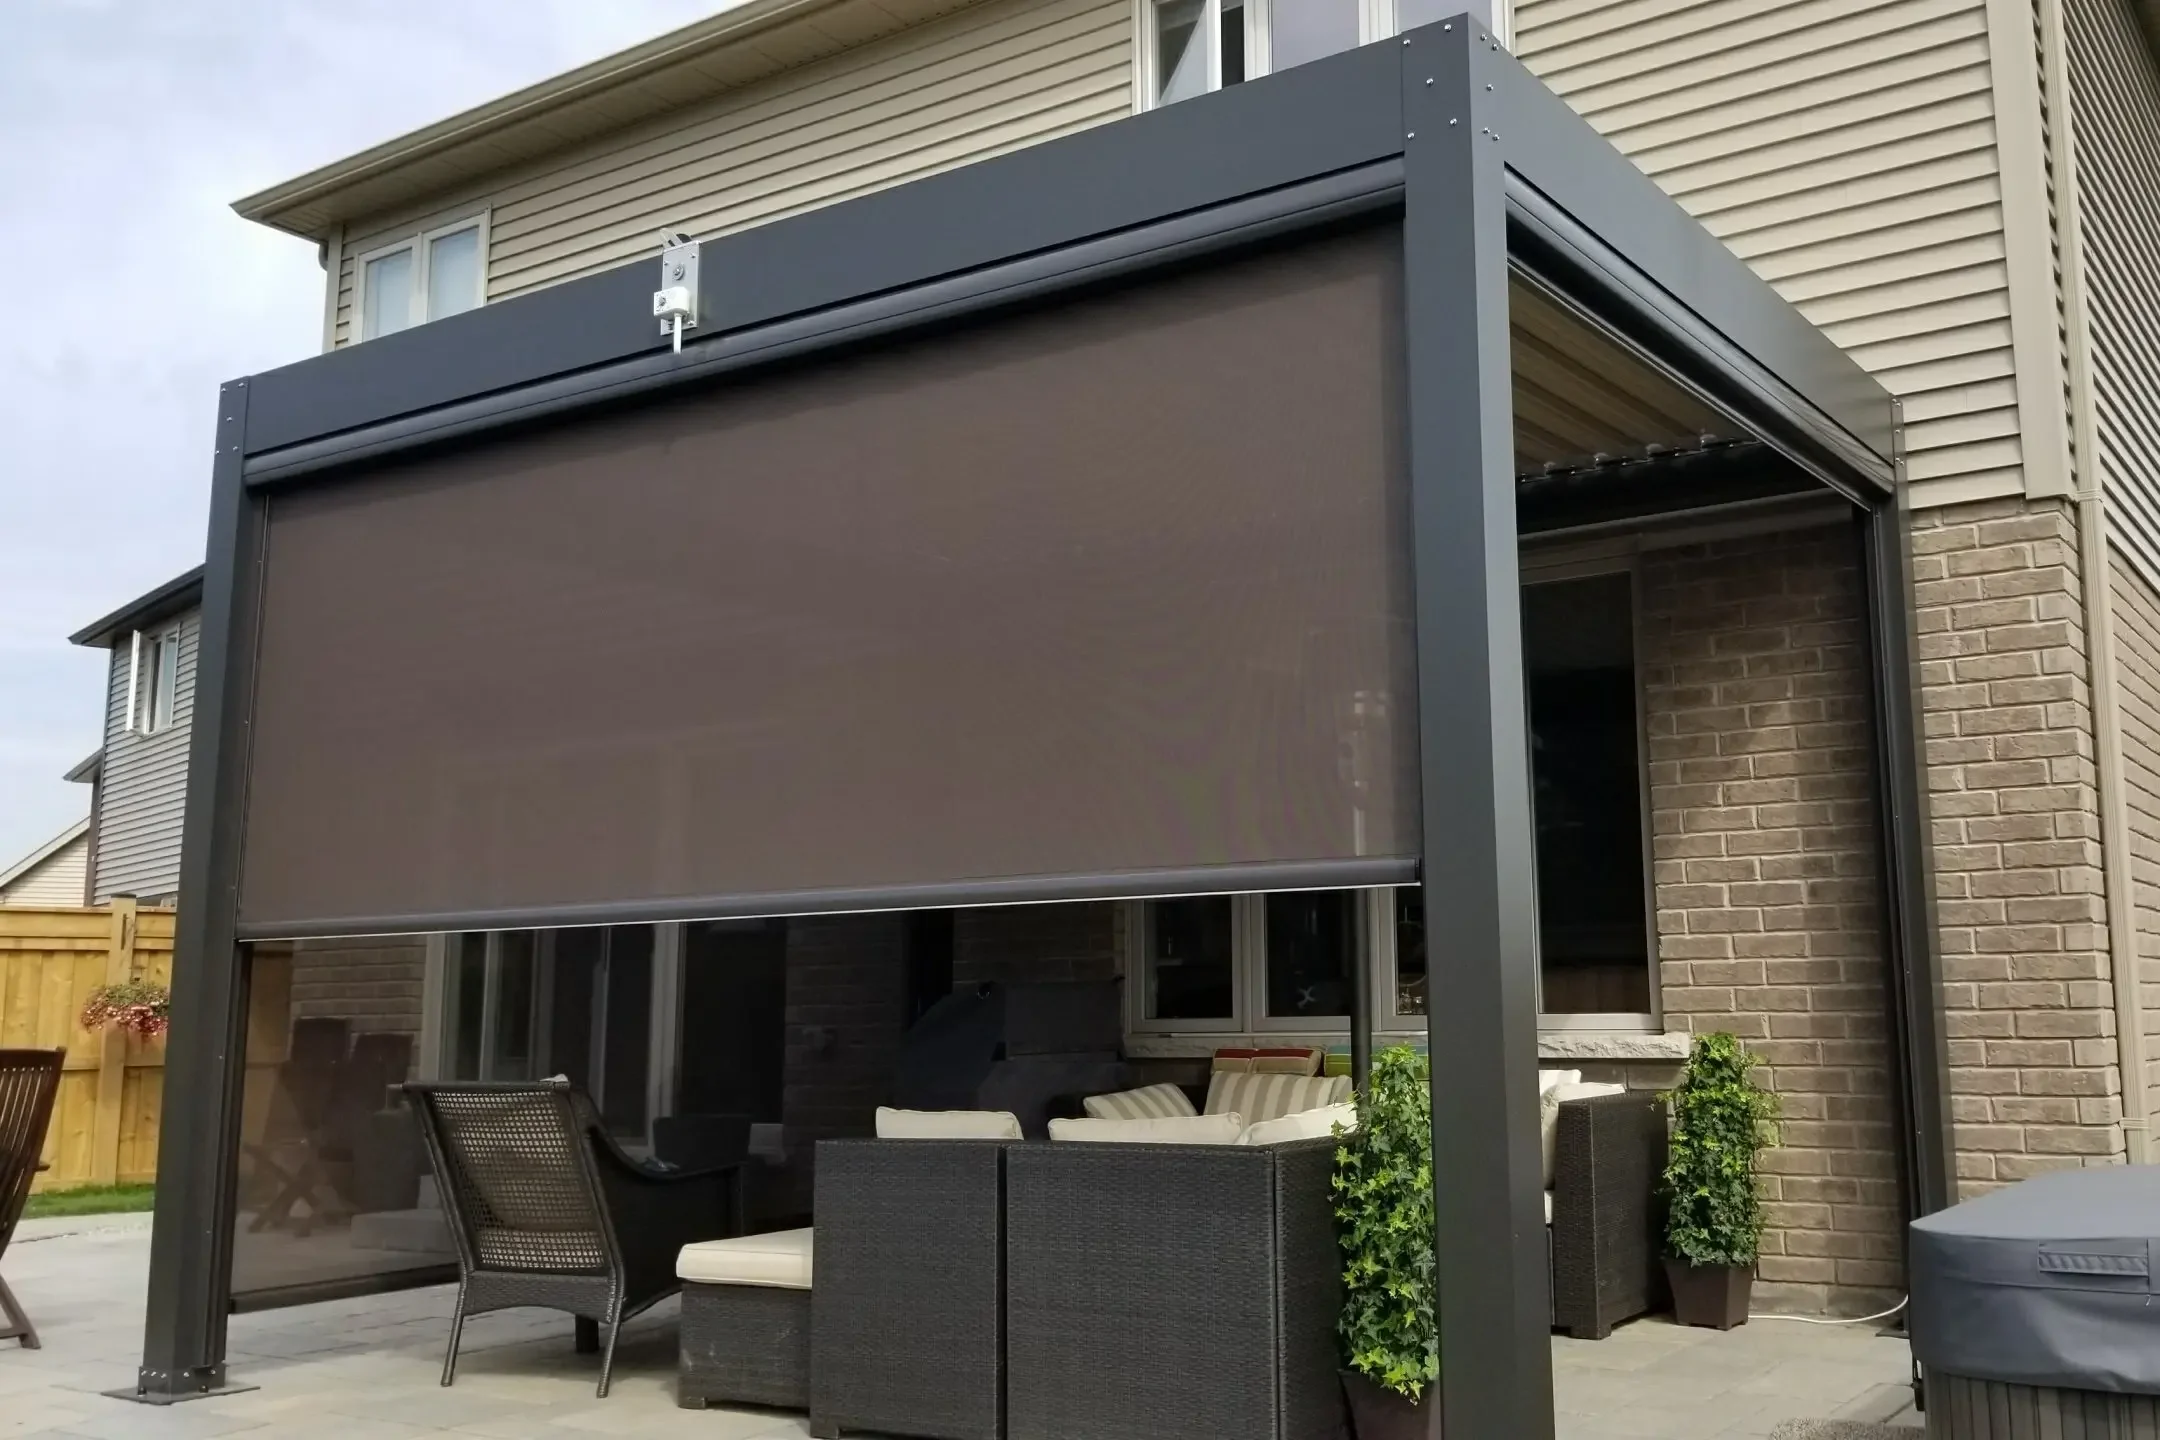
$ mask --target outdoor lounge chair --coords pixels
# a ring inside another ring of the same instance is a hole
[[[1659,1303],[1662,1280],[1658,1248],[1661,1217],[1655,1199],[1657,1182],[1665,1164],[1667,1133],[1664,1103],[1654,1090],[1567,1100],[1558,1106],[1549,1238],[1552,1326],[1578,1339],[1604,1339],[1618,1322],[1646,1313]]]
[[[565,1310],[575,1316],[579,1352],[600,1350],[599,1329],[607,1330],[597,1395],[607,1396],[620,1323],[679,1289],[675,1263],[683,1245],[737,1233],[741,1225],[740,1166],[673,1172],[644,1165],[625,1154],[597,1124],[589,1103],[565,1080],[527,1084],[411,1083],[404,1087],[418,1116],[457,1247],[461,1280],[441,1383],[453,1383],[462,1326],[467,1315],[526,1305]]]
[[[65,1050],[16,1050],[0,1050],[0,1258],[3,1258],[25,1204],[33,1176],[46,1167],[39,1162],[65,1058]],[[40,1348],[39,1338],[27,1315],[0,1276],[0,1341],[12,1339],[28,1350]]]
[[[810,1417],[813,1434],[830,1437],[849,1429],[951,1440],[997,1440],[1002,1434],[1001,1398],[1004,1381],[1001,1167],[1005,1156],[1036,1147],[991,1140],[865,1139],[822,1141],[815,1151],[816,1272],[811,1297]]]
[[[1261,1146],[1063,1143],[1013,1146],[1006,1153],[1006,1326],[1008,1431],[1013,1440],[1336,1440],[1347,1433],[1335,1331],[1341,1300],[1341,1267],[1328,1188],[1337,1142],[1320,1139]]]

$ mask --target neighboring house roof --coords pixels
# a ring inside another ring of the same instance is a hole
[[[204,567],[197,567],[159,586],[71,635],[69,641],[77,645],[110,648],[120,636],[197,607],[201,602]]]
[[[233,207],[242,217],[321,242],[342,219],[375,213],[672,111],[963,8],[976,0],[746,0],[705,19],[443,120],[241,199]]]
[[[87,816],[12,866],[0,871],[0,893],[4,893],[35,871],[61,855],[72,846],[78,844],[86,845],[91,822]]]
[[[66,772],[62,778],[69,781],[81,783],[93,783],[101,778],[105,754],[104,750],[100,748]]]

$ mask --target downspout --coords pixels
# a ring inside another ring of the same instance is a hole
[[[2150,1163],[2150,1147],[2143,1020],[2128,796],[2123,753],[2106,501],[2099,462],[2091,368],[2090,318],[2086,292],[2071,90],[2068,76],[2061,0],[2039,0],[2044,84],[2050,127],[2050,156],[2056,187],[2060,255],[2081,580],[2084,599],[2097,787],[2102,833],[2102,867],[2126,1159],[2132,1165]]]

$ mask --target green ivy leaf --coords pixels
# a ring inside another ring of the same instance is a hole
[[[1754,1059],[1735,1036],[1720,1032],[1696,1037],[1680,1084],[1665,1097],[1672,1107],[1674,1122],[1661,1189],[1667,1206],[1666,1249],[1671,1256],[1699,1266],[1753,1266],[1764,1224],[1754,1162],[1762,1149],[1776,1142],[1777,1098],[1756,1084],[1751,1073]]]

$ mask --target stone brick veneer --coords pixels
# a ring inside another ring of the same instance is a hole
[[[1857,558],[1851,530],[1837,527],[1709,541],[1646,553],[1641,570],[1642,637],[1650,768],[1654,874],[1662,996],[1668,1029],[1734,1031],[1765,1061],[1763,1079],[1780,1096],[1783,1140],[1762,1163],[1769,1224],[1763,1245],[1757,1303],[1776,1308],[1860,1313],[1883,1306],[1901,1289],[1899,1197],[1894,1160],[1875,841],[1869,796],[1868,713]]]
[[[2097,796],[2075,514],[2063,503],[2001,500],[1924,512],[1915,517],[1914,546],[1925,713],[1959,1170],[1967,1194],[2047,1169],[2118,1161],[2122,1145]]]

